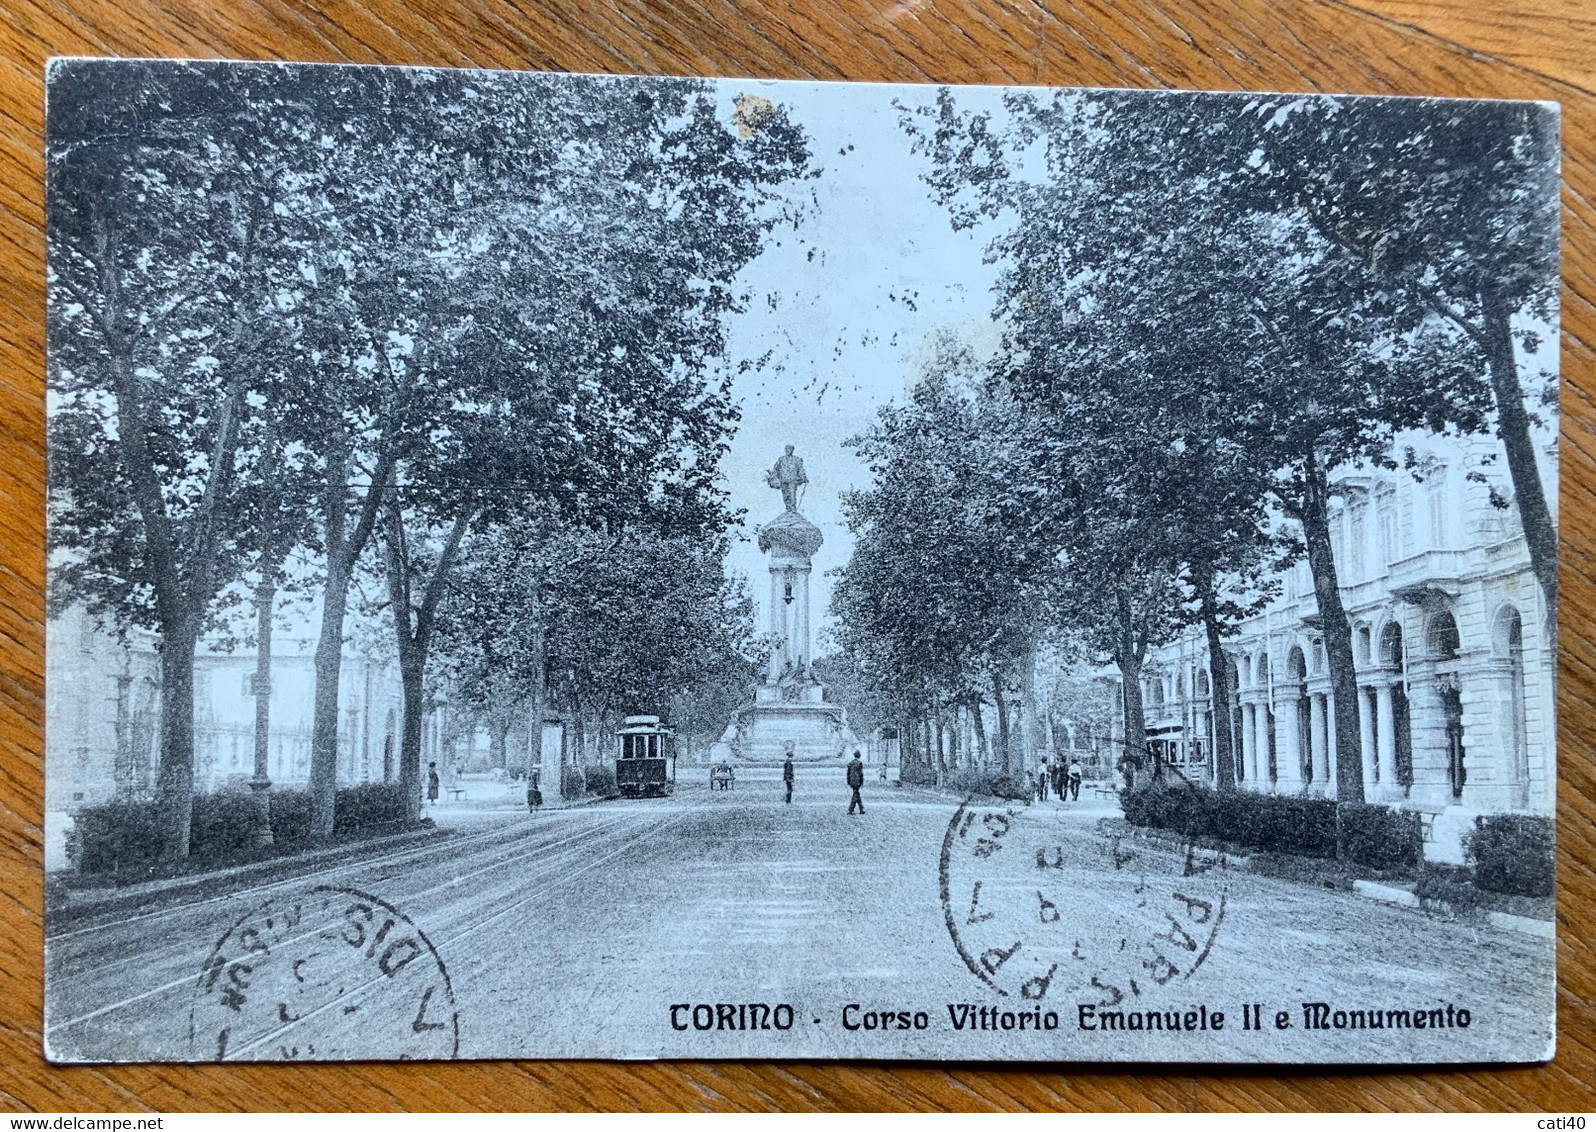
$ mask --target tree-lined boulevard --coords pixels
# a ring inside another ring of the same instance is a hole
[[[569,729],[571,793],[602,785],[617,723],[636,712],[662,715],[692,753],[722,733],[776,642],[761,636],[750,587],[725,564],[748,519],[731,505],[722,464],[770,356],[730,357],[727,328],[778,293],[754,294],[747,271],[772,245],[802,236],[823,166],[780,101],[708,83],[436,71],[64,62],[52,68],[50,135],[51,598],[57,610],[80,603],[109,635],[152,630],[159,650],[159,764],[153,798],[168,864],[188,856],[195,777],[195,649],[253,647],[258,838],[269,841],[272,636],[289,613],[316,623],[309,789],[314,840],[334,834],[342,667],[356,621],[379,626],[404,691],[395,776],[412,822],[423,803],[422,728],[432,706],[449,703],[488,729],[495,766],[530,769],[546,714]],[[1469,470],[1522,533],[1548,627],[1556,623],[1555,531],[1536,447],[1555,425],[1555,379],[1545,348],[1556,305],[1556,120],[1543,106],[1320,98],[1015,92],[979,111],[945,89],[900,108],[901,140],[951,227],[985,231],[999,282],[970,312],[982,327],[930,326],[907,385],[849,445],[870,475],[842,495],[852,555],[832,580],[830,653],[815,662],[861,734],[896,735],[906,779],[938,783],[965,769],[1017,783],[1058,741],[1061,715],[1103,738],[1119,719],[1119,766],[1146,779],[1141,671],[1150,651],[1200,624],[1213,685],[1214,786],[1236,786],[1228,639],[1277,592],[1282,569],[1307,561],[1332,692],[1334,748],[1351,753],[1360,742],[1352,637],[1329,519],[1339,476],[1363,467],[1419,473],[1397,436],[1495,433],[1501,450]],[[1363,801],[1363,766],[1338,759],[1335,797]],[[1117,668],[1119,704],[1092,703],[1091,675]]]
[[[427,937],[447,971],[458,1017],[460,1056],[809,1056],[1176,1060],[1487,1060],[1550,1038],[1551,950],[1539,939],[1376,904],[1354,895],[1228,869],[1213,875],[1226,909],[1206,960],[1191,977],[1160,988],[1145,978],[1119,1009],[1227,1011],[1223,1031],[1161,1035],[1081,1032],[1077,1006],[1110,999],[1089,984],[1071,989],[1061,974],[1044,999],[999,998],[975,978],[956,954],[939,896],[939,862],[958,800],[908,787],[867,785],[865,816],[847,816],[840,769],[803,772],[793,805],[785,805],[776,775],[746,779],[724,794],[692,782],[669,800],[596,804],[528,818],[513,801],[439,807],[440,840],[322,862],[313,870],[237,885],[217,877],[207,891],[57,916],[48,939],[46,1043],[55,1058],[109,1058],[131,1045],[163,1060],[215,1056],[215,1030],[191,1030],[217,940],[258,909],[307,902],[317,884],[372,895],[401,912]],[[449,1012],[385,997],[391,980],[328,985],[325,1001],[283,999],[271,965],[338,951],[362,960],[344,908],[337,904],[325,944],[313,919],[297,924],[270,956],[246,948],[225,957],[241,961],[229,1049],[244,1058],[369,1056],[402,1044]],[[1056,846],[1069,868],[1051,888],[1060,917],[1025,943],[1091,953],[1095,972],[1128,932],[1130,951],[1165,926],[1135,909],[1132,887],[1182,882],[1183,854],[1100,831],[1112,803],[1018,806],[1009,853]],[[1467,1008],[1473,1018],[1468,1030],[1305,1033],[1299,1020],[1303,1001],[1355,1008]],[[699,1030],[672,1004],[787,1003],[796,1011],[791,1030]],[[1057,1012],[1060,1028],[1040,1034],[952,1028],[948,1004]],[[1025,908],[996,872],[973,902],[968,888],[953,894],[960,930],[972,934]],[[849,1021],[877,1012],[925,1012],[926,1030],[848,1030],[842,1008],[855,1002]],[[1268,1032],[1242,1030],[1241,1002],[1267,1003]],[[1274,1030],[1275,1011],[1289,1010],[1293,1027]],[[292,1019],[328,1002],[313,1024]]]

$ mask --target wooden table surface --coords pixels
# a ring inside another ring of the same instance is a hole
[[[1122,0],[675,0],[320,0],[8,0],[0,39],[0,559],[0,1104],[45,1110],[690,1108],[821,1109],[1469,1109],[1565,1111],[1596,1109],[1596,973],[1589,927],[1596,914],[1593,764],[1596,676],[1593,422],[1596,416],[1596,16],[1588,0]],[[1559,100],[1564,107],[1563,546],[1560,712],[1558,1057],[1545,1067],[1435,1071],[1188,1070],[781,1063],[502,1063],[204,1067],[150,1066],[51,1068],[41,1058],[44,378],[41,65],[51,55],[185,56],[848,80],[1331,91]]]

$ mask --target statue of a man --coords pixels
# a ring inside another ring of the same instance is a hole
[[[774,466],[767,474],[767,482],[770,487],[781,491],[786,511],[797,513],[797,495],[799,487],[808,483],[802,459],[794,455],[794,446],[786,445],[785,454],[779,457]]]

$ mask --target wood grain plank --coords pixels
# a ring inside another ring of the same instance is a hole
[[[1595,22],[1583,0],[1517,0],[1489,7],[1464,0],[1286,0],[1085,0],[1069,5],[978,0],[614,0],[610,3],[399,0],[68,1],[14,0],[0,29],[0,532],[0,978],[0,1104],[47,1109],[414,1109],[493,1108],[882,1109],[1588,1109],[1596,1106],[1596,957],[1586,929],[1596,907],[1596,576],[1596,207]],[[49,1067],[40,1057],[43,557],[42,64],[61,54],[225,57],[856,80],[1312,90],[1556,99],[1565,105],[1564,454],[1560,508],[1564,546],[1561,668],[1559,1057],[1544,1067],[1421,1071],[1221,1070],[708,1063],[481,1063],[416,1066]]]

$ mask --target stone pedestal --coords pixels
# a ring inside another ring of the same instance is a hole
[[[848,727],[844,708],[825,701],[824,688],[812,673],[809,583],[812,571],[811,558],[823,541],[822,532],[795,510],[787,510],[760,529],[759,546],[769,557],[770,586],[766,618],[773,650],[761,683],[754,688],[752,702],[739,709],[717,747],[716,756],[745,763],[779,764],[785,758],[786,743],[792,742],[794,762],[842,762],[859,742]]]

